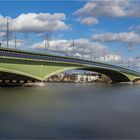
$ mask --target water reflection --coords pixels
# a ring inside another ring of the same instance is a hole
[[[123,139],[121,138],[129,139],[140,138],[140,107],[140,86],[130,85],[110,85],[88,84],[75,84],[51,83],[42,88],[36,88],[38,87],[30,88],[25,87],[17,88],[0,88],[0,138],[3,139],[80,139],[78,140],[85,139]]]

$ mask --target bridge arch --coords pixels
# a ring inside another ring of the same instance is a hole
[[[21,60],[17,60],[11,59],[7,61],[2,59],[0,61],[0,71],[23,76],[34,79],[40,81],[44,81],[51,76],[58,73],[68,70],[85,70],[97,72],[103,74],[107,76],[114,82],[131,82],[132,80],[133,79],[138,77],[137,75],[135,76],[132,74],[128,74],[127,71],[125,72],[120,71],[116,69],[108,68],[106,67],[109,65],[97,66],[88,66],[75,64],[67,63],[48,62],[46,62],[39,61],[39,62]]]
[[[53,72],[48,75],[47,74],[44,78],[46,79],[53,75],[57,74],[61,72],[63,72],[67,70],[83,70],[95,72],[106,75],[108,77],[113,81],[111,82],[131,82],[131,78],[130,80],[128,76],[123,73],[122,72],[111,69],[104,68],[94,67],[79,67],[81,68],[77,67],[73,68],[75,67],[71,68],[66,68],[57,70]]]
[[[123,73],[119,71],[111,69],[104,68],[100,67],[86,67],[81,70],[83,70],[92,71],[103,74],[110,78],[112,81],[113,82],[130,82],[132,81],[128,78],[130,77],[128,77]]]

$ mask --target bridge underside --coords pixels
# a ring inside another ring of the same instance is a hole
[[[112,81],[113,82],[131,82],[131,78],[130,80],[129,77],[128,77],[122,73],[114,70],[102,68],[92,67],[89,68],[89,67],[81,69],[83,70],[92,71],[100,73],[105,75],[109,77]]]
[[[37,80],[31,77],[26,76],[17,74],[5,72],[0,72],[0,80],[18,80],[16,81],[29,80],[35,81]]]
[[[92,71],[97,72],[103,74],[107,76],[114,82],[129,82],[139,78],[139,77],[122,72],[116,70],[104,68],[96,67],[86,67],[81,65],[77,65],[69,63],[64,63],[50,62],[34,61],[15,59],[7,59],[1,58],[0,61],[0,80],[33,80],[44,81],[49,77],[53,75],[64,71],[69,70],[75,69]]]

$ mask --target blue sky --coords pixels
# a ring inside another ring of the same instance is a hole
[[[60,16],[57,20],[53,19],[45,21],[44,24],[51,26],[51,23],[47,24],[53,20],[55,26],[59,21],[62,24],[60,28],[56,25],[57,29],[53,29],[52,36],[52,40],[74,40],[83,39],[87,39],[87,40],[84,40],[86,43],[81,44],[83,51],[89,49],[86,45],[88,39],[89,44],[94,43],[98,43],[99,47],[102,46],[108,49],[113,51],[120,52],[127,57],[131,57],[140,56],[140,14],[139,16],[140,10],[139,11],[140,1],[122,0],[115,0],[109,1],[105,0],[103,1],[0,1],[0,10],[1,20],[8,16],[11,21],[11,29],[19,35],[20,40],[26,40],[25,35],[25,30],[29,37],[22,47],[27,48],[36,43],[40,42],[40,45],[44,41],[43,35],[40,36],[39,34],[45,34],[45,32],[41,30],[40,32],[36,31],[37,26],[35,25],[33,29],[30,30],[31,26],[26,25],[26,27],[20,23],[17,19],[20,15],[24,14],[25,21],[21,22],[26,24],[27,19],[30,19],[29,25],[30,24],[34,23],[34,18],[32,22],[28,15],[33,13],[41,17],[40,13],[50,13],[49,17],[56,13]],[[21,27],[16,30],[16,24]],[[59,15],[61,12],[63,15]],[[58,47],[61,44],[57,44]],[[29,29],[29,32],[26,30]],[[54,42],[51,43],[54,44]]]

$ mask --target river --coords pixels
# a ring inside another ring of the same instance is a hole
[[[0,88],[0,139],[48,139],[65,140],[69,139],[80,140],[84,139],[88,140],[99,139],[140,139],[140,85],[126,85],[96,84],[76,83],[78,84],[70,83],[49,83],[42,87],[26,87]]]

